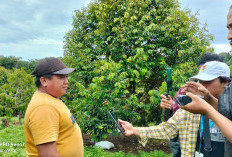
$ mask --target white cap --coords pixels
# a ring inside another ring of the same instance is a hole
[[[198,74],[190,78],[190,82],[191,81],[195,79],[196,79],[204,81],[210,81],[215,79],[221,76],[222,77],[228,77],[229,79],[230,75],[230,69],[228,65],[222,62],[216,61],[209,61],[211,62],[207,62],[200,68],[202,69],[200,69]]]

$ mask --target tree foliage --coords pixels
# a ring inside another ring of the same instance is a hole
[[[2,67],[0,67],[1,74],[5,73],[3,74],[5,75],[0,75],[0,103],[0,116],[12,116],[12,115],[16,116],[18,115],[23,116],[25,112],[26,108],[35,89],[35,86],[33,82],[33,78],[22,68],[23,69],[16,69],[8,70]]]
[[[84,131],[89,131],[97,137],[104,136],[112,130],[114,126],[110,122],[107,112],[110,108],[122,118],[128,120],[137,125],[147,125],[152,122],[158,124],[161,120],[161,110],[159,106],[159,99],[160,91],[163,91],[166,74],[165,70],[168,66],[173,67],[175,79],[178,83],[177,87],[188,79],[188,76],[192,74],[197,70],[195,62],[201,54],[205,53],[212,37],[207,32],[205,27],[201,28],[195,15],[191,14],[190,10],[181,11],[178,1],[174,0],[99,0],[90,3],[88,7],[76,11],[73,20],[73,29],[68,32],[65,37],[64,56],[64,60],[68,65],[76,68],[77,72],[72,75],[70,83],[72,88],[66,99],[76,113],[76,116],[83,125]],[[181,80],[179,75],[185,75]],[[183,67],[187,69],[179,69]]]
[[[229,65],[230,69],[231,76],[232,74],[232,57],[231,52],[222,52],[224,53],[220,53],[219,56],[221,56],[226,64]]]
[[[224,62],[225,62],[229,65],[232,65],[232,56],[230,52],[222,52],[224,53],[220,53],[219,56],[221,56],[223,58]]]
[[[21,60],[21,57],[10,56],[8,57],[0,56],[0,66],[5,67],[7,69],[12,69],[14,68],[19,69],[24,68],[29,73],[34,70],[35,67],[39,61],[40,60],[35,60],[25,61]]]

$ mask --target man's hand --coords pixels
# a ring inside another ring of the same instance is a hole
[[[208,103],[212,98],[213,96],[212,95],[202,84],[194,82],[188,82],[182,87],[184,87],[183,92],[184,93],[190,92],[196,95],[200,95],[204,97],[204,98]]]
[[[169,100],[166,99],[166,96],[162,94],[161,97],[162,97],[160,105],[160,107],[164,109],[165,110],[166,109],[170,109],[171,111],[172,105],[172,99],[170,95],[168,95],[168,98]]]
[[[186,105],[181,107],[181,108],[193,113],[204,114],[206,114],[208,118],[209,118],[215,122],[215,123],[230,142],[232,142],[232,132],[231,134],[232,126],[232,121],[231,121],[227,118],[222,115],[217,111],[210,105],[205,101],[197,96],[192,94],[193,93],[186,93],[186,95],[190,97],[192,100],[192,102]]]
[[[138,128],[134,127],[133,126],[132,124],[126,121],[125,121],[118,119],[118,122],[120,126],[121,126],[124,131],[124,135],[127,136],[129,136],[134,135],[139,136],[139,132]]]
[[[191,93],[186,93],[186,95],[190,97],[192,100],[192,102],[184,106],[180,106],[181,108],[186,110],[192,113],[203,114],[204,116],[207,112],[207,110],[210,106],[210,108],[213,107],[204,100],[196,95],[195,95]]]
[[[218,104],[218,99],[213,96],[202,84],[194,82],[188,82],[182,87],[184,87],[183,92],[184,93],[190,92],[196,95],[200,95],[204,97],[204,100],[212,106],[217,110]]]

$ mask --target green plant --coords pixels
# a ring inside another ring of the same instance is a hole
[[[7,157],[14,157],[12,156],[22,157],[26,156],[25,147],[24,139],[24,135],[23,126],[21,125],[10,125],[9,127],[2,129],[0,129],[0,156]]]
[[[24,115],[26,108],[35,89],[35,86],[33,82],[33,79],[30,74],[28,74],[23,68],[21,69],[6,70],[6,80],[4,79],[5,82],[0,87],[0,112],[0,116],[15,116],[19,115],[19,121],[22,125],[21,119]]]
[[[97,0],[81,10],[77,10],[73,20],[73,29],[68,32],[65,37],[64,56],[64,62],[69,66],[77,68],[77,72],[71,75],[70,82],[70,88],[65,98],[67,104],[69,104],[74,115],[84,132],[90,132],[96,141],[101,137],[105,137],[115,129],[110,120],[107,111],[112,110],[121,118],[129,121],[136,125],[142,125],[146,126],[150,123],[161,123],[161,110],[159,106],[160,95],[163,88],[166,75],[166,68],[170,66],[173,70],[175,84],[174,89],[180,87],[189,76],[196,72],[196,68],[195,62],[200,55],[208,51],[209,41],[213,38],[207,32],[205,27],[201,28],[197,19],[189,10],[181,10],[178,1],[174,0],[116,0]],[[188,72],[185,70],[178,70],[183,67],[190,68]]]
[[[164,152],[160,151],[154,151],[149,153],[141,151],[139,155],[136,155],[131,153],[125,154],[125,153],[121,151],[113,153],[108,152],[103,150],[99,148],[97,148],[85,147],[85,157],[94,157],[92,156],[97,157],[126,157],[124,156],[129,157],[170,157],[173,155],[169,154],[165,154]]]

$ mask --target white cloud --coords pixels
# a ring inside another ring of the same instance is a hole
[[[38,38],[37,39],[33,39],[27,42],[32,44],[35,45],[55,45],[60,46],[58,45],[63,45],[63,42],[56,40],[52,39],[48,39]]]
[[[29,6],[36,5],[36,4],[40,4],[42,2],[39,0],[13,0],[16,2],[24,3]]]
[[[197,12],[199,13],[199,15],[197,15],[197,17],[202,25],[203,24],[207,23],[207,28],[210,34],[212,34],[214,37],[214,42],[217,43],[224,43],[224,44],[228,43],[226,40],[228,30],[227,30],[226,26],[227,14],[229,10],[230,4],[231,6],[231,1],[227,0],[222,1],[220,0],[179,0],[180,4],[181,4],[181,8],[189,8],[193,14]]]
[[[0,19],[0,55],[21,57],[25,60],[32,59],[38,59],[50,56],[59,57],[63,56],[63,41],[65,33],[69,31],[72,27],[72,17],[74,14],[74,10],[80,9],[88,4],[91,0],[69,0],[65,1],[55,0],[12,0],[8,1],[6,0],[1,1],[0,10],[1,14]]]
[[[9,56],[22,57],[23,60],[39,59],[47,57],[63,57],[63,45],[64,45],[62,41],[57,40],[49,38],[37,38],[33,39],[25,40],[19,42],[13,43],[0,43],[0,54],[5,56]]]
[[[231,45],[230,47],[229,43],[225,44],[212,44],[211,46],[215,49],[215,53],[227,52],[231,51]]]
[[[94,0],[86,0],[85,4],[83,5],[86,7],[87,7],[89,3],[93,1]]]

